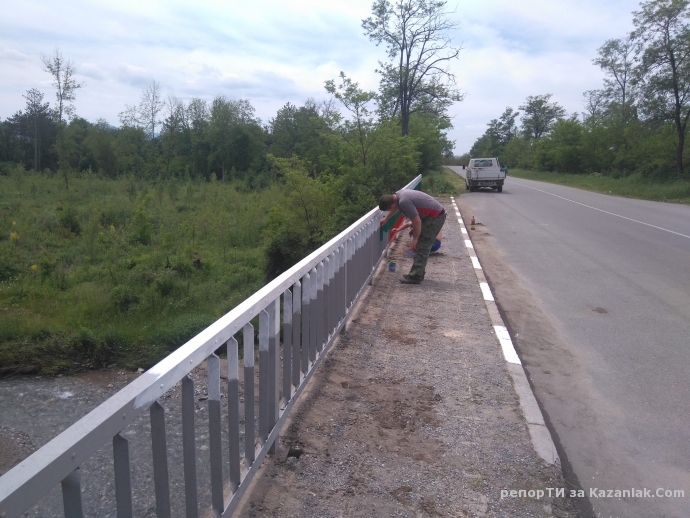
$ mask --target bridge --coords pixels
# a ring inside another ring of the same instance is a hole
[[[250,514],[246,506],[269,508],[273,492],[291,493],[293,501],[314,499],[326,481],[315,477],[310,490],[296,492],[263,476],[251,485],[263,463],[274,472],[314,455],[294,433],[311,418],[303,409],[290,415],[313,376],[330,376],[319,367],[335,342],[353,340],[342,332],[368,319],[368,331],[356,331],[356,346],[370,343],[366,358],[358,357],[351,367],[368,373],[377,390],[366,390],[360,375],[338,381],[340,388],[351,392],[345,397],[336,393],[329,401],[324,379],[318,380],[319,405],[331,407],[332,420],[344,423],[321,460],[339,467],[328,458],[349,447],[344,430],[379,434],[379,453],[366,451],[365,458],[341,485],[346,496],[358,493],[357,484],[366,486],[369,471],[385,468],[383,446],[399,458],[402,446],[410,463],[400,463],[397,475],[420,486],[435,481],[416,502],[425,512],[465,509],[481,516],[492,505],[479,486],[488,476],[494,485],[517,489],[559,479],[558,459],[524,376],[518,360],[510,362],[510,338],[493,324],[498,313],[475,276],[482,275],[463,226],[461,218],[448,218],[444,232],[456,234],[444,244],[444,256],[429,268],[445,281],[428,280],[424,291],[401,292],[397,277],[388,276],[372,290],[370,284],[375,275],[385,276],[386,256],[405,258],[400,247],[389,248],[389,225],[381,230],[379,209],[375,209],[236,307],[0,478],[0,517],[52,515],[36,510],[54,506],[61,499],[61,510],[53,509],[54,516],[80,517],[92,513],[122,517],[141,515],[229,516]],[[397,505],[415,499],[413,485],[396,481],[373,514],[391,514]],[[518,463],[528,473],[501,473],[495,462],[481,459],[484,452],[503,451],[511,470]],[[377,309],[358,316],[360,298],[379,299]],[[419,469],[418,462],[441,464],[442,470]],[[519,504],[531,512],[543,504],[537,501]],[[281,442],[280,434],[290,419],[292,432]],[[85,493],[94,493],[97,504],[84,505]],[[353,401],[353,408],[338,407],[337,401]],[[292,514],[276,504],[272,514]],[[460,458],[475,458],[462,470]],[[517,501],[505,501],[504,509],[513,509]],[[406,187],[419,187],[421,175]],[[397,312],[383,309],[387,304],[397,306]],[[440,458],[454,458],[449,468]],[[358,405],[372,403],[364,414]],[[251,498],[241,498],[253,486]],[[319,435],[334,437],[331,429]],[[217,355],[224,348],[226,359]]]

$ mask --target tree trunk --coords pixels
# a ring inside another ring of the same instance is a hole
[[[409,135],[409,109],[406,108],[408,107],[404,107],[401,111],[401,126],[402,136],[406,136]]]
[[[679,128],[678,133],[678,142],[676,154],[676,171],[678,178],[683,178],[683,158],[684,140],[685,134],[684,128]]]

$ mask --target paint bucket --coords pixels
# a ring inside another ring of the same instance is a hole
[[[388,267],[389,271],[394,272],[396,271],[396,262],[392,261],[390,261],[388,265]]]

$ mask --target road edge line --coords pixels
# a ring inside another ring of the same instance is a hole
[[[546,462],[560,467],[561,462],[552,437],[548,429],[529,382],[518,354],[515,349],[508,331],[498,309],[495,300],[476,253],[470,236],[467,232],[461,214],[453,196],[450,196],[451,202],[456,212],[461,229],[464,242],[470,245],[465,247],[472,262],[494,330],[507,364],[507,369],[513,381],[514,390],[518,396],[521,409],[525,418],[532,443],[537,454]]]

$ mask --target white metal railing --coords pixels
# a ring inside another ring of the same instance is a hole
[[[83,517],[80,466],[106,444],[112,440],[117,518],[133,516],[133,505],[129,441],[120,433],[148,408],[150,413],[152,466],[157,517],[169,517],[171,513],[165,410],[157,400],[181,381],[182,445],[186,517],[199,517],[194,383],[188,374],[203,362],[207,362],[208,384],[208,447],[210,451],[210,476],[211,510],[215,517],[231,515],[267,453],[275,453],[280,430],[292,407],[345,323],[353,307],[376,270],[388,244],[388,232],[380,230],[380,212],[376,207],[333,239],[265,286],[19,464],[0,478],[0,518],[12,518],[22,514],[56,486],[61,483],[65,517]],[[222,444],[220,360],[214,352],[225,344],[227,348],[227,451]],[[244,378],[240,388],[238,344],[235,335],[242,333],[244,352]],[[259,316],[258,338],[259,364],[255,366],[256,331],[250,321]],[[244,400],[244,430],[240,425],[240,389]],[[255,404],[254,386],[258,368],[259,405]],[[224,477],[223,452],[228,452],[229,467]],[[421,174],[405,187],[413,188],[421,182]]]

